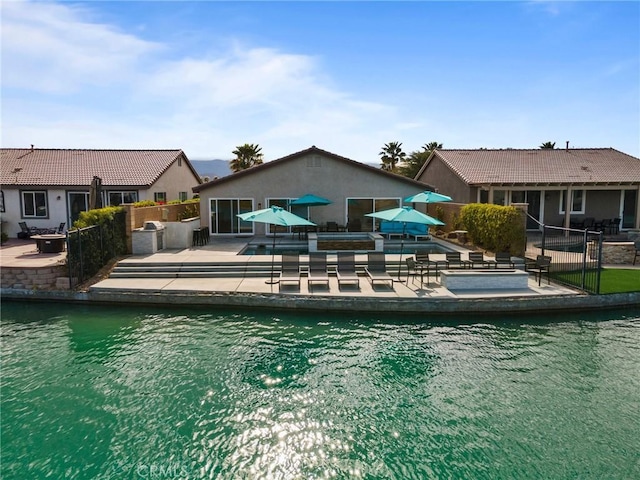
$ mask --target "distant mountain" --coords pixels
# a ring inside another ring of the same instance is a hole
[[[207,176],[211,181],[216,177],[223,177],[231,174],[232,172],[229,167],[229,160],[212,159],[214,160],[189,160],[201,178]]]

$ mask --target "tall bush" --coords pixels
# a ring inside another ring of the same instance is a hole
[[[516,207],[477,203],[465,205],[460,212],[460,221],[473,243],[487,250],[495,252],[507,251],[514,255],[523,255],[525,240],[525,228],[521,213]]]

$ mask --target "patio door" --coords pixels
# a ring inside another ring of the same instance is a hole
[[[399,207],[400,205],[400,199],[396,198],[347,198],[347,217],[348,223],[360,221],[361,231],[366,232],[372,232],[376,231],[378,221],[371,217],[365,216],[368,213],[376,212]]]
[[[631,229],[635,228],[636,223],[636,219],[637,203],[638,202],[636,190],[625,190],[623,199],[622,222],[622,229]]]
[[[67,206],[68,210],[67,215],[68,222],[67,223],[68,228],[71,228],[75,221],[78,220],[80,213],[89,210],[89,192],[67,192]]]
[[[210,199],[210,209],[211,213],[210,220],[210,230],[212,234],[251,234],[253,226],[252,222],[244,222],[237,217],[237,214],[252,211],[253,201],[250,199]]]

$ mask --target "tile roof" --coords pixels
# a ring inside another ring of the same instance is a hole
[[[524,184],[636,184],[640,183],[640,159],[631,156],[611,148],[575,149],[511,149],[491,150],[487,149],[469,150],[437,150],[431,160],[437,156],[464,180],[468,184],[503,184],[507,185]]]
[[[151,186],[160,176],[180,155],[184,155],[181,150],[100,150],[64,149],[21,149],[1,148],[0,153],[0,182],[4,185],[89,186],[94,175],[102,179],[103,185],[124,186]]]
[[[314,146],[310,148],[273,160],[264,163],[211,181],[194,187],[193,191],[198,192],[212,185],[217,185],[242,178],[247,175],[251,175],[269,168],[273,168],[288,162],[289,161],[309,155],[318,154],[371,172],[407,183],[409,183],[423,190],[428,189],[434,190],[432,186],[408,177],[386,171],[330,152]]]

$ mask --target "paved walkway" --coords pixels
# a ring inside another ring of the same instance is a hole
[[[486,313],[496,310],[525,311],[567,308],[574,302],[587,302],[591,305],[597,304],[599,296],[586,296],[568,288],[543,281],[540,286],[531,275],[526,290],[465,290],[451,291],[443,287],[437,281],[421,284],[419,277],[414,280],[403,277],[392,286],[381,284],[372,285],[366,276],[361,277],[359,286],[339,286],[335,276],[330,276],[329,286],[314,284],[310,288],[303,274],[300,286],[272,284],[267,283],[265,277],[185,278],[109,278],[98,282],[91,286],[88,293],[75,296],[80,299],[115,302],[129,302],[257,306],[274,306],[286,308],[309,308],[394,311],[424,312],[435,311],[482,311]],[[130,256],[120,263],[178,263],[201,262],[215,264],[222,261],[243,264],[253,261],[264,261],[266,257],[237,255],[250,242],[260,242],[258,238],[222,238],[213,240],[209,245],[179,250],[164,250],[154,254]],[[11,240],[0,249],[1,266],[36,266],[59,263],[67,254],[38,254],[34,242]],[[419,244],[408,240],[404,245],[405,257],[412,254]],[[277,238],[276,244],[292,242],[290,237]],[[391,264],[399,255],[390,254],[387,257]],[[460,247],[446,242],[447,246],[467,251]],[[271,238],[260,243],[271,243]],[[366,257],[362,256],[362,263],[366,263]]]
[[[359,288],[354,285],[339,286],[335,276],[330,275],[329,288],[319,284],[308,285],[306,276],[302,275],[300,289],[295,285],[268,284],[263,277],[199,278],[166,278],[144,279],[109,278],[92,285],[91,290],[119,289],[136,290],[221,292],[301,295],[315,297],[325,296],[346,297],[358,296],[382,298],[469,298],[502,297],[548,295],[575,295],[575,290],[544,282],[539,286],[532,276],[529,280],[529,288],[525,290],[469,290],[452,292],[440,285],[439,280],[421,285],[420,279],[401,277],[401,281],[394,281],[393,288],[387,284],[378,283],[373,287],[368,278],[361,275]],[[226,262],[238,261],[239,265],[259,259],[263,261],[264,257],[237,255],[249,242],[257,243],[260,239],[234,239],[214,239],[209,245],[180,250],[164,250],[154,254],[130,256],[120,263],[134,262],[139,263],[178,263],[201,262],[214,264],[222,259]],[[403,257],[411,256],[420,243],[408,241],[404,245],[405,253]],[[390,263],[399,259],[399,254],[387,254]],[[280,237],[276,243],[290,243],[290,237]],[[397,280],[397,274],[392,267],[387,270]],[[366,263],[366,256],[361,256],[362,263]],[[270,243],[272,239],[265,239],[263,243]],[[277,264],[279,260],[276,254]]]

